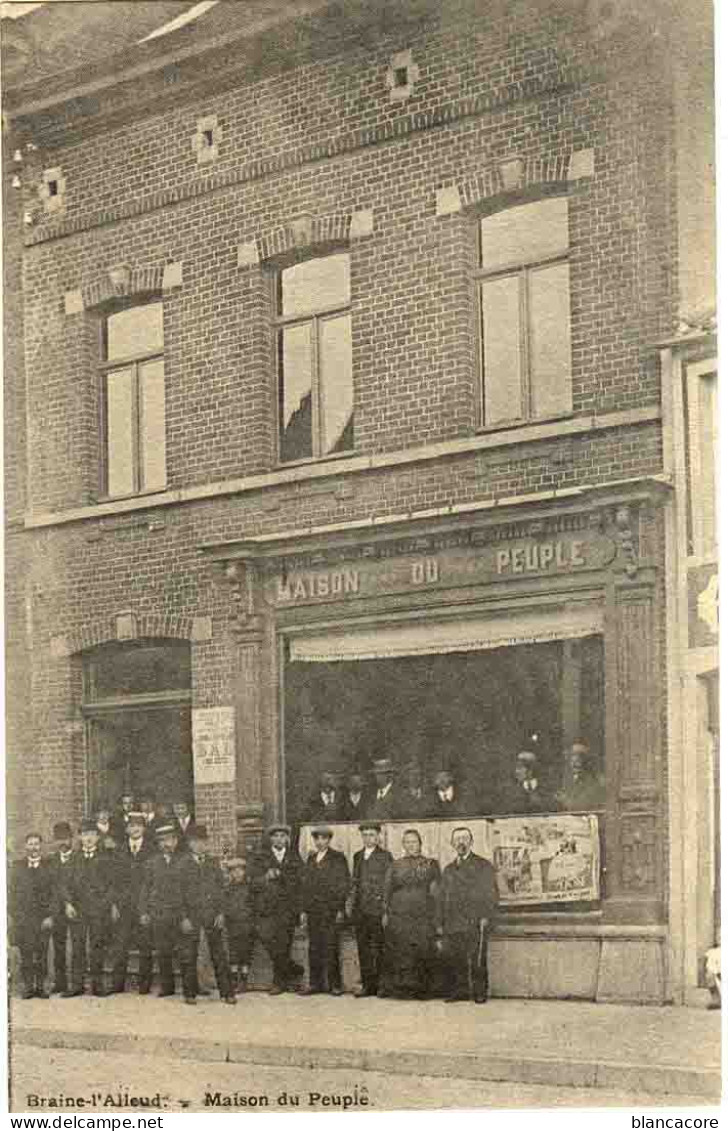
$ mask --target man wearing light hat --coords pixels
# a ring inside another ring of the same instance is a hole
[[[386,872],[392,862],[392,854],[380,846],[381,824],[375,821],[365,821],[358,825],[364,846],[354,854],[353,865],[352,887],[348,902],[349,913],[354,922],[362,985],[354,997],[376,996],[379,989],[385,944],[382,917],[384,913],[384,887]]]
[[[300,979],[304,968],[291,960],[290,954],[295,928],[300,914],[303,876],[303,863],[298,853],[290,850],[291,830],[288,825],[277,823],[267,829],[264,848],[251,860],[250,885],[253,897],[255,931],[270,956],[273,968],[273,985],[270,990],[271,996],[286,993],[293,981]]]
[[[514,767],[514,776],[506,792],[504,808],[505,813],[519,815],[546,811],[546,805],[538,774],[536,753],[527,749],[523,749],[515,756]]]

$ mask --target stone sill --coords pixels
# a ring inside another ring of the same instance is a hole
[[[480,434],[466,439],[444,441],[426,446],[367,456],[338,457],[231,480],[174,489],[121,500],[109,501],[58,512],[29,512],[23,524],[26,530],[44,528],[92,519],[131,513],[141,510],[265,490],[269,488],[333,477],[387,469],[409,464],[422,463],[499,448],[657,422],[661,419],[660,405],[654,405],[596,416],[574,417],[545,424],[532,424],[495,433]]]

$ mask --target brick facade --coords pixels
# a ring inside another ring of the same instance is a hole
[[[83,650],[117,638],[117,616],[133,613],[136,637],[173,637],[192,641],[192,707],[231,706],[236,696],[230,589],[200,552],[201,545],[496,502],[650,479],[663,471],[659,368],[652,342],[670,331],[676,310],[676,240],[671,179],[672,93],[663,47],[625,28],[602,36],[576,7],[565,15],[534,4],[500,6],[486,18],[465,6],[460,22],[432,2],[418,18],[398,4],[384,30],[357,10],[357,28],[316,17],[245,42],[239,74],[232,73],[233,48],[219,48],[220,90],[189,60],[149,71],[136,82],[136,114],[123,74],[96,97],[61,95],[44,111],[14,110],[13,128],[37,144],[24,171],[22,273],[24,360],[7,368],[11,442],[10,639],[35,710],[25,715],[20,677],[9,710],[22,806],[10,816],[48,832],[54,820],[83,812],[85,762],[81,680]],[[490,437],[479,430],[477,313],[473,273],[478,261],[478,219],[485,207],[506,206],[555,187],[568,196],[571,286],[573,417],[541,429]],[[302,217],[310,249],[346,247],[351,258],[355,451],[320,468],[282,469],[277,465],[272,276],[293,244]],[[98,321],[110,297],[161,294],[164,306],[167,490],[148,502],[99,506]],[[234,784],[197,786],[196,801],[220,845],[237,838]],[[391,58],[405,50],[419,69],[407,99],[392,99],[386,77]],[[63,207],[44,212],[38,186],[49,167],[64,178]],[[214,155],[198,161],[199,123],[214,120]],[[194,638],[199,618],[210,618],[205,640]],[[31,643],[32,661],[24,665],[22,636]]]

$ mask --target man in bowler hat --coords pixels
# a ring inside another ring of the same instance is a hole
[[[54,917],[52,933],[54,977],[53,992],[64,995],[68,994],[68,946],[70,950],[71,982],[79,986],[83,980],[84,958],[82,933],[79,921],[67,919],[61,904],[61,895],[78,855],[73,846],[73,835],[70,823],[63,821],[54,825],[53,834],[56,850],[48,859],[57,909]]]
[[[104,985],[104,963],[114,929],[120,917],[116,887],[117,878],[115,851],[100,848],[100,834],[95,821],[83,820],[81,827],[81,848],[71,866],[62,888],[63,909],[68,920],[79,922],[83,950],[87,941],[91,979],[91,991],[94,996],[106,997],[107,991]],[[70,997],[82,992],[82,965],[74,970],[74,982],[68,992]]]
[[[299,992],[313,994],[327,992],[336,995],[343,993],[339,955],[337,924],[342,917],[350,885],[349,868],[344,854],[330,847],[333,831],[327,826],[317,826],[311,831],[315,849],[310,853],[304,869],[303,906],[308,928],[309,948],[309,988]]]
[[[50,933],[52,928],[55,903],[51,871],[41,855],[42,838],[37,833],[29,833],[25,839],[25,858],[14,863],[10,874],[9,907],[13,941],[20,951],[21,972],[24,998],[45,998],[49,996],[45,988],[45,981]]]
[[[156,833],[159,851],[151,855],[146,864],[139,899],[140,924],[152,928],[160,976],[159,997],[174,995],[174,953],[178,952],[185,1003],[196,1005],[197,975],[196,969],[198,929],[193,920],[193,879],[189,852],[178,849],[180,833],[177,821],[157,826]]]
[[[366,821],[358,825],[364,846],[354,854],[352,884],[348,907],[355,929],[362,985],[354,997],[376,996],[378,992],[384,952],[384,933],[382,922],[384,911],[383,891],[386,872],[392,861],[392,854],[380,846],[381,824],[375,821]]]
[[[375,782],[375,788],[370,797],[366,818],[382,821],[392,819],[397,815],[398,807],[398,801],[394,781],[394,774],[392,762],[387,757],[373,761],[373,770]]]
[[[473,839],[471,831],[466,826],[453,830],[451,841],[457,857],[443,871],[438,900],[438,922],[437,933],[445,966],[448,1002],[468,1000],[472,991],[475,1002],[486,1002],[488,995],[487,938],[493,926],[497,908],[497,889],[494,869],[491,863],[472,851]]]
[[[284,824],[274,824],[267,829],[264,848],[251,861],[249,882],[252,893],[256,934],[269,954],[273,968],[273,985],[270,991],[272,995],[282,994],[290,988],[290,984],[302,976],[303,968],[291,960],[290,953],[296,924],[300,915],[303,877],[303,863],[299,855],[291,849],[291,828]]]

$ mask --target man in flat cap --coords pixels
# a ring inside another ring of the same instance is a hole
[[[309,854],[304,870],[303,907],[308,928],[309,950],[309,988],[299,992],[311,994],[327,992],[338,996],[343,992],[340,966],[337,923],[343,918],[345,903],[350,887],[349,868],[344,854],[330,847],[333,834],[331,827],[320,825],[311,830],[315,849]]]
[[[68,951],[70,947],[71,983],[78,987],[83,982],[84,957],[80,924],[78,920],[69,920],[64,913],[61,897],[70,871],[77,857],[73,844],[73,834],[69,822],[63,821],[54,825],[53,832],[55,851],[48,859],[57,909],[54,919],[52,933],[54,974],[53,993],[68,995]]]
[[[200,929],[204,932],[213,966],[220,998],[225,1004],[236,1005],[236,999],[232,989],[230,968],[223,935],[224,923],[224,878],[219,862],[208,853],[208,831],[204,824],[195,821],[187,830],[187,842],[191,866],[191,904],[190,917],[196,928],[194,949],[195,953],[195,972],[197,972],[197,947]]]
[[[83,948],[88,942],[89,964],[91,979],[91,991],[94,996],[106,996],[107,991],[104,985],[104,967],[113,932],[120,917],[118,903],[116,861],[115,851],[101,847],[97,820],[83,820],[80,831],[81,848],[72,863],[64,883],[61,896],[66,917],[79,922]],[[74,976],[74,983],[68,995],[79,993],[83,987]]]
[[[245,857],[231,857],[227,861],[228,884],[224,893],[224,911],[233,986],[233,991],[245,991],[252,959],[255,939],[255,927],[253,893],[247,878],[247,863]]]
[[[273,985],[270,991],[272,995],[282,994],[291,988],[291,984],[302,976],[303,968],[291,960],[290,954],[295,928],[301,911],[303,863],[299,855],[291,849],[291,830],[288,825],[277,823],[268,828],[262,850],[252,858],[250,868],[250,886],[252,891],[256,934],[269,954],[273,969]]]
[[[364,821],[359,826],[363,847],[354,854],[351,892],[346,906],[355,927],[362,987],[355,993],[355,997],[376,996],[378,992],[384,952],[384,930],[382,924],[382,917],[384,913],[384,885],[386,872],[393,859],[391,853],[380,846],[381,824],[375,821]]]
[[[155,849],[151,837],[147,835],[145,818],[142,812],[133,811],[128,814],[125,834],[116,855],[117,887],[120,917],[116,932],[113,977],[113,991],[121,994],[125,989],[130,948],[135,944],[139,955],[139,994],[149,994],[153,971],[153,946],[150,926],[140,923],[139,902],[146,864]]]
[[[467,827],[453,829],[451,841],[456,854],[455,860],[446,866],[443,872],[437,903],[437,935],[441,942],[447,988],[446,1002],[469,1000],[471,993],[476,1002],[486,1002],[488,995],[487,938],[492,928],[497,909],[497,889],[494,869],[491,863],[473,852],[473,835]]]
[[[371,795],[365,819],[384,821],[393,819],[397,812],[397,797],[394,785],[394,771],[392,761],[388,758],[382,758],[374,761],[372,767],[375,783],[375,789]]]
[[[45,998],[49,996],[45,988],[49,940],[53,922],[55,903],[51,872],[41,853],[42,839],[39,834],[31,832],[25,838],[25,857],[12,865],[9,881],[9,914],[13,944],[19,948],[24,998]]]
[[[160,975],[159,997],[174,995],[174,953],[178,951],[184,998],[187,1004],[196,1005],[197,983],[196,958],[198,929],[193,921],[193,896],[194,878],[191,873],[192,865],[188,851],[180,851],[178,847],[180,835],[178,822],[157,825],[156,834],[159,850],[151,855],[145,866],[139,901],[140,924],[152,929]]]

